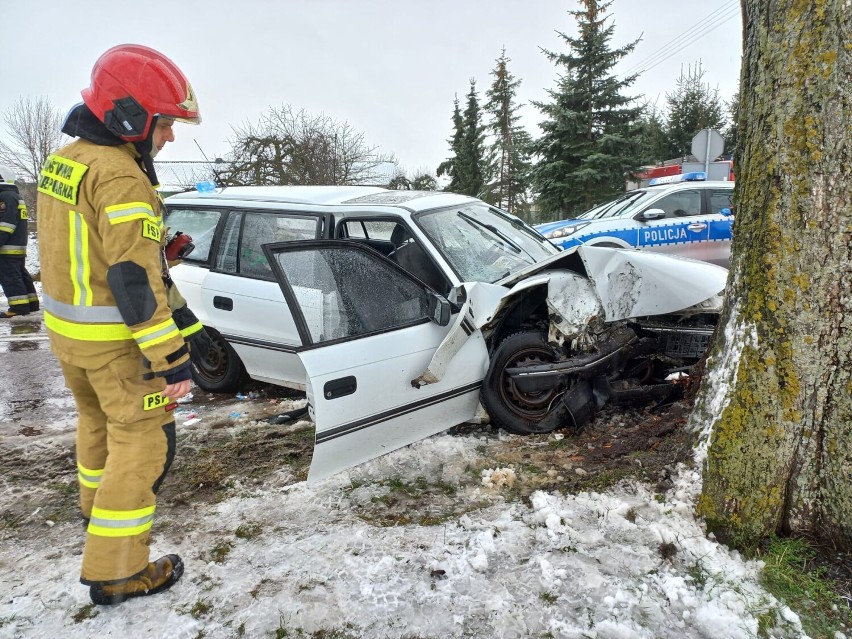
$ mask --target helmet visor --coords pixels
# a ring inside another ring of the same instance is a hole
[[[160,115],[158,113],[158,121],[165,124],[171,124],[175,122],[179,122],[196,125],[201,123],[201,114],[192,117],[184,116]]]

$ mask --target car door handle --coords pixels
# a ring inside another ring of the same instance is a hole
[[[213,301],[213,307],[219,309],[229,311],[233,311],[233,301],[231,298],[220,296],[214,296]]]
[[[348,395],[354,393],[357,388],[357,381],[354,375],[327,381],[323,388],[324,399],[328,400]]]
[[[705,223],[692,223],[687,226],[687,227],[690,231],[697,232],[705,230],[707,228],[707,224]]]

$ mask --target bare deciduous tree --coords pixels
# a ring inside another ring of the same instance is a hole
[[[392,160],[392,156],[379,154],[376,148],[367,144],[363,133],[357,132],[347,122],[339,122],[324,114],[312,115],[303,110],[296,111],[288,104],[265,113],[257,124],[248,123],[234,130],[234,138],[230,140],[231,151],[224,177],[229,184],[286,185],[344,185],[386,182],[378,169],[384,163]]]
[[[48,155],[63,145],[66,138],[61,132],[63,116],[45,96],[34,98],[22,96],[3,116],[3,121],[7,130],[10,142],[0,141],[0,161],[17,170],[19,180],[32,183],[36,182],[41,168]]]
[[[406,190],[429,191],[439,190],[436,178],[425,168],[419,168],[413,172],[409,172],[398,165],[395,168],[395,174],[386,187],[395,190]]]

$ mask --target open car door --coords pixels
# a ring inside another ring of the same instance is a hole
[[[439,381],[423,385],[413,381],[426,370],[436,349],[450,330],[450,306],[446,300],[380,254],[352,241],[318,240],[264,245],[265,251],[299,330],[302,346],[296,349],[308,375],[307,397],[316,428],[315,445],[308,480],[309,484],[470,419],[475,415],[481,385],[488,363],[488,353],[480,331],[475,331],[448,364]]]

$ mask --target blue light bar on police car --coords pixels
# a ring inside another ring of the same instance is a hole
[[[689,173],[667,176],[651,179],[648,184],[649,186],[678,183],[689,181],[702,181],[706,180],[706,172],[689,172]]]

